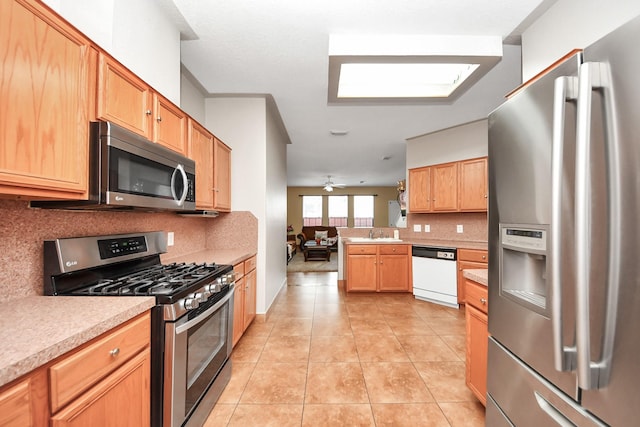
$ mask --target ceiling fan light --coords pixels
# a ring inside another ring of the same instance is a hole
[[[328,192],[332,192],[333,191],[333,187],[331,185],[327,184],[328,185],[325,185],[323,189]]]

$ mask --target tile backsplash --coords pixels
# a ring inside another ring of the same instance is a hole
[[[445,213],[423,214],[408,214],[407,219],[407,228],[400,230],[400,236],[406,239],[431,239],[454,240],[486,242],[488,238],[488,225],[486,212],[479,213]],[[457,225],[462,225],[463,230],[462,234],[457,232]],[[414,225],[420,225],[421,232],[414,231]],[[424,232],[425,225],[429,225],[430,232]]]
[[[28,201],[0,200],[0,266],[0,302],[30,295],[41,295],[43,287],[43,241],[58,238],[109,234],[132,233],[144,231],[172,231],[175,235],[175,245],[168,248],[168,254],[172,257],[196,252],[207,249],[226,248],[244,248],[255,251],[257,247],[257,220],[250,212],[234,212],[227,214],[222,214],[217,218],[204,218],[182,217],[172,213],[73,211],[33,209],[28,206]]]

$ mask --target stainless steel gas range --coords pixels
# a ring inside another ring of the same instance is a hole
[[[167,251],[166,236],[164,232],[145,232],[134,234],[57,239],[44,242],[44,286],[46,295],[105,296],[155,296],[156,306],[152,309],[151,342],[151,420],[152,426],[201,426],[230,378],[232,342],[234,278],[232,265],[174,263],[162,265],[159,255]]]

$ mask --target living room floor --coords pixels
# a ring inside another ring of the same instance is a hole
[[[287,287],[278,295],[268,322],[254,321],[234,349],[232,356],[232,377],[204,426],[466,426],[484,426],[484,408],[465,385],[465,331],[464,310],[456,310],[417,300],[410,294],[346,294],[337,284],[337,272],[289,273]]]

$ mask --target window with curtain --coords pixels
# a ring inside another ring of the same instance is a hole
[[[322,196],[302,196],[302,202],[303,226],[317,226],[322,225]]]
[[[373,227],[374,213],[374,196],[364,195],[366,196],[353,196],[354,220],[354,227]]]
[[[328,196],[328,206],[329,226],[343,227],[347,227],[348,209],[348,196]]]

